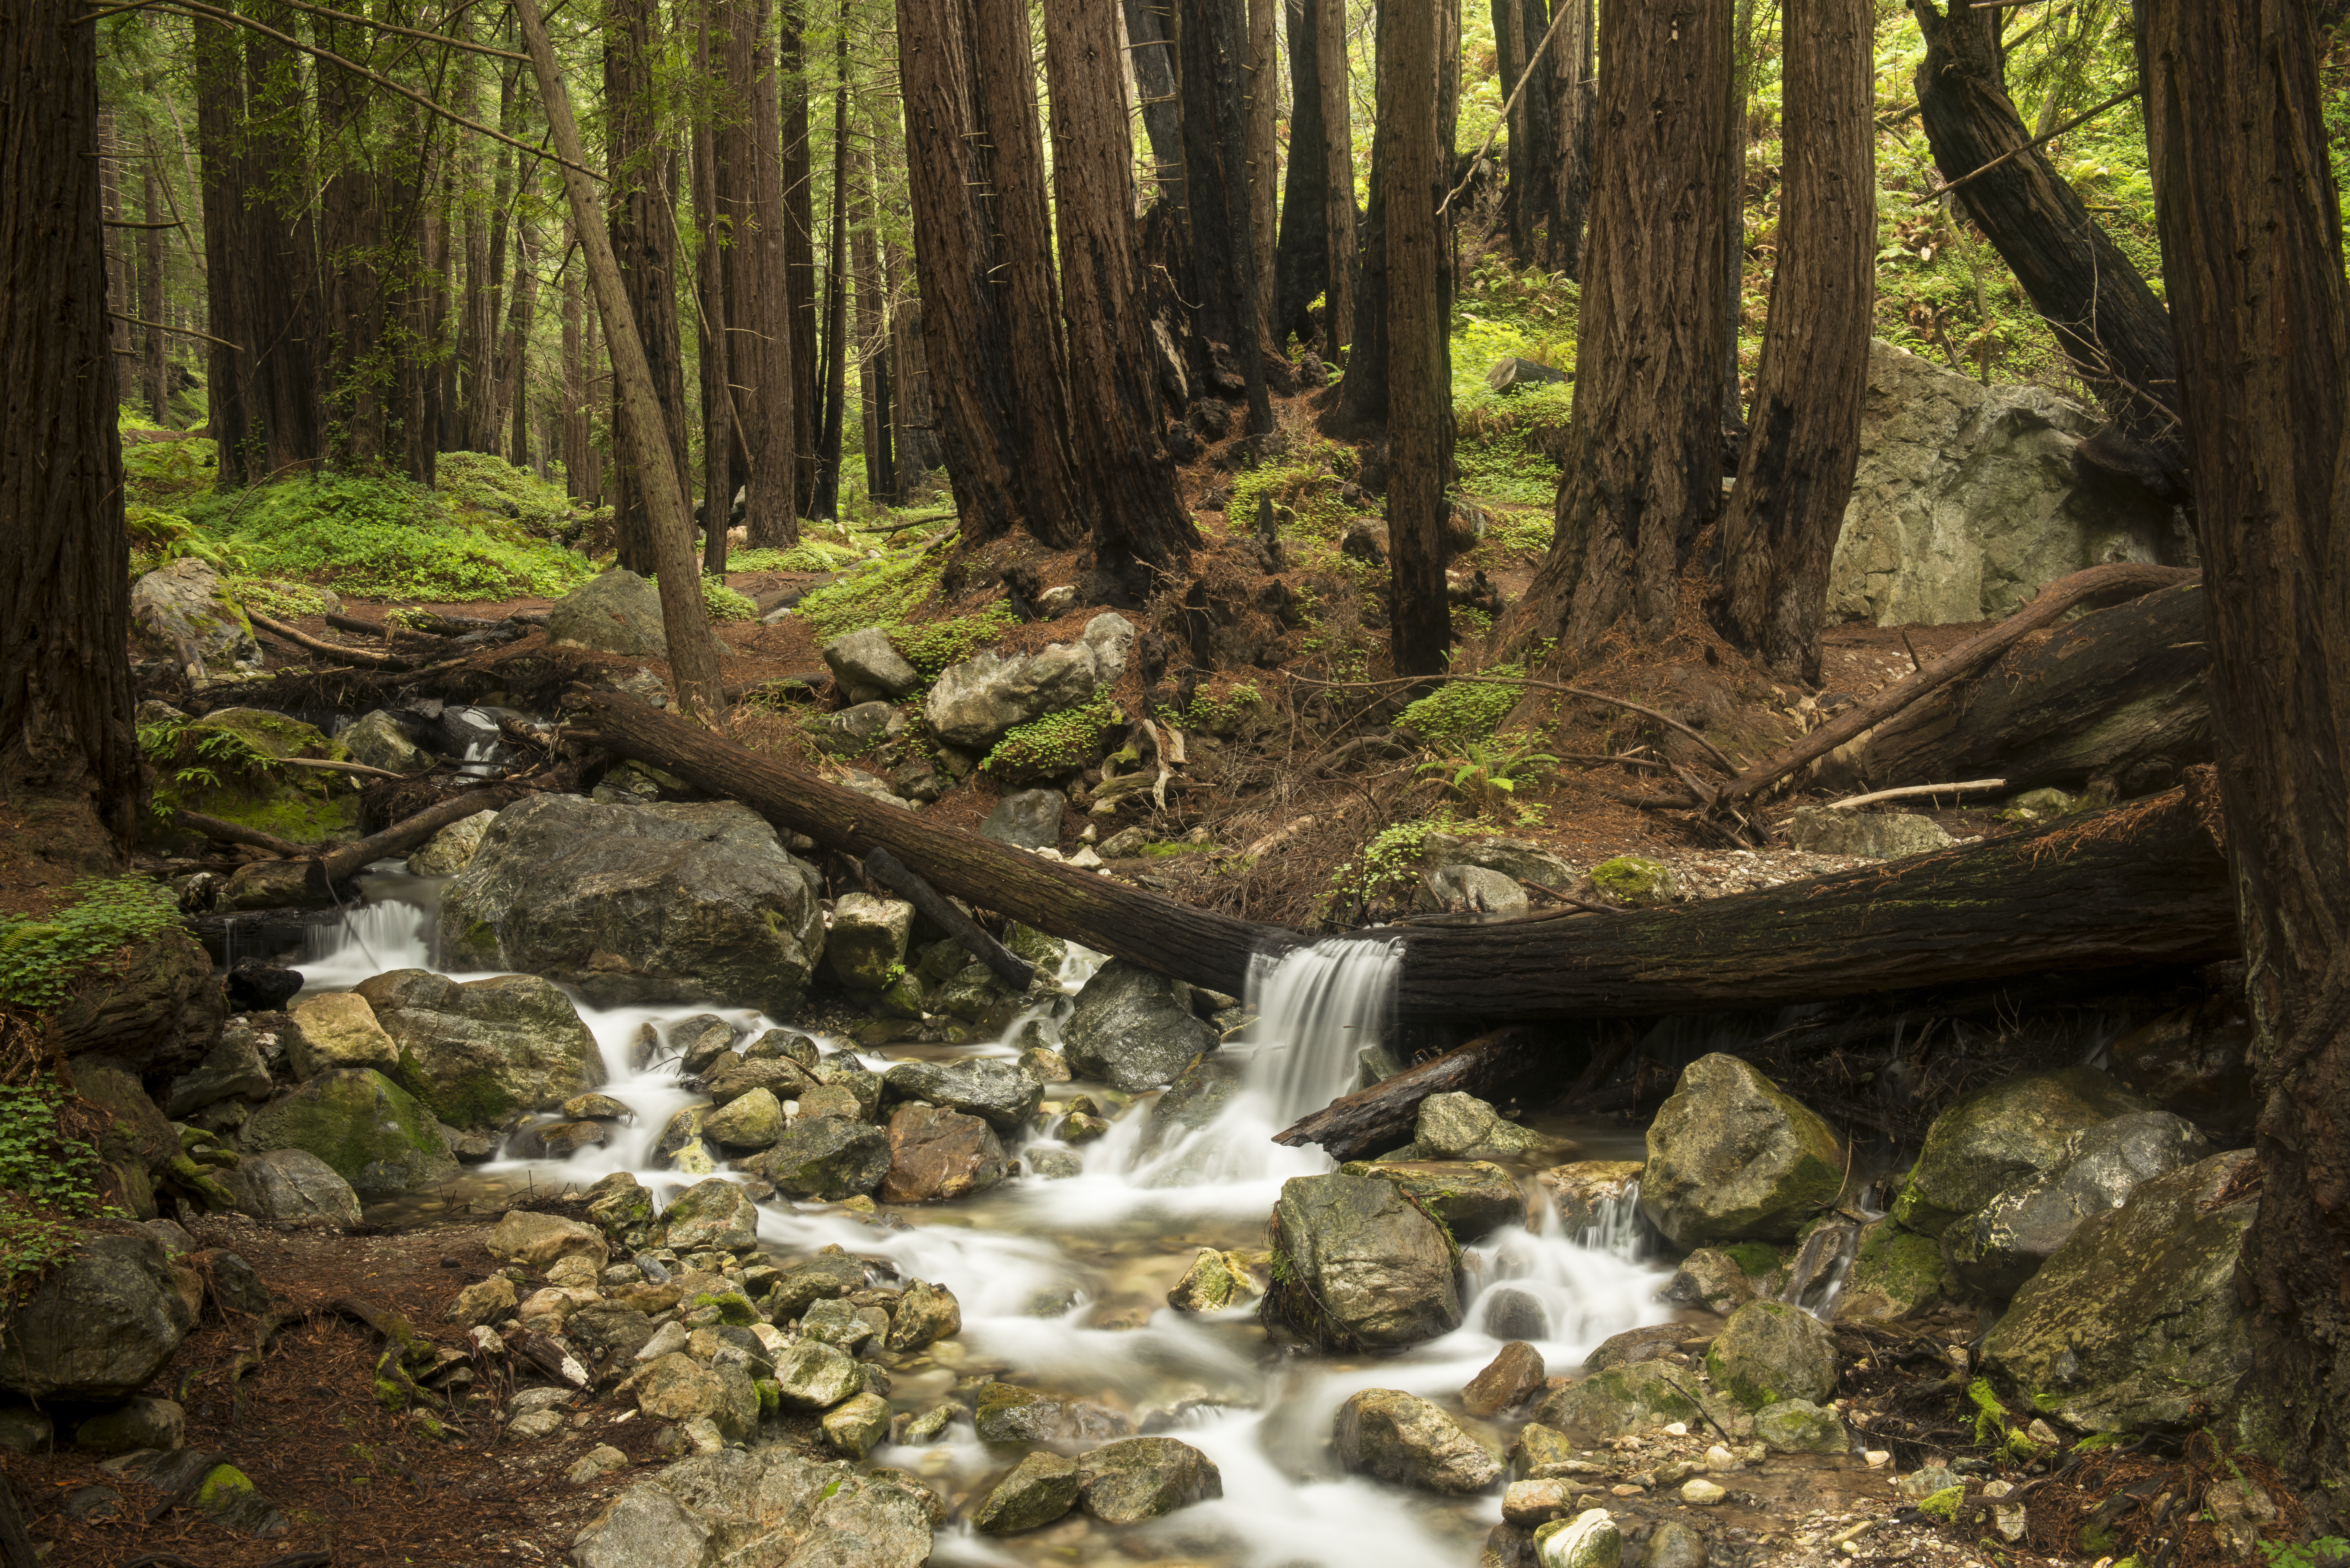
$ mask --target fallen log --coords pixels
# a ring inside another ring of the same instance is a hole
[[[442,827],[484,810],[497,810],[531,791],[525,786],[509,783],[451,797],[390,826],[370,836],[335,849],[316,862],[328,885],[345,881],[376,860],[398,855],[422,845]]]
[[[297,858],[310,853],[307,847],[261,830],[176,806],[172,814],[177,820],[208,838],[219,842],[244,845],[262,849],[280,857]]]
[[[1412,1141],[1419,1104],[1430,1095],[1461,1091],[1496,1103],[1537,1082],[1555,1085],[1566,1064],[1560,1060],[1565,1041],[1558,1033],[1519,1023],[1483,1034],[1434,1058],[1335,1101],[1276,1135],[1274,1141],[1287,1146],[1318,1145],[1338,1160],[1372,1158]],[[1588,1032],[1580,1032],[1587,1051]]]
[[[1033,980],[1034,966],[1007,949],[884,847],[878,846],[868,852],[861,862],[867,877],[910,901],[919,912],[947,930],[976,961],[983,963],[1018,994],[1024,994]]]
[[[304,649],[354,663],[380,669],[405,671],[411,668],[408,660],[390,655],[333,643],[316,638],[259,613],[247,609],[247,618],[255,625],[283,639]]]

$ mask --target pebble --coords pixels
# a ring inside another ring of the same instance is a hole
[[[1707,1469],[1718,1472],[1732,1470],[1740,1468],[1740,1461],[1729,1449],[1720,1444],[1708,1447],[1704,1458]]]
[[[1687,1480],[1680,1489],[1680,1497],[1684,1502],[1695,1506],[1710,1507],[1718,1505],[1723,1501],[1727,1495],[1726,1490],[1714,1482],[1700,1478]]]
[[[626,1455],[619,1449],[609,1445],[599,1445],[585,1455],[567,1471],[567,1480],[575,1486],[587,1484],[626,1466],[628,1462]]]
[[[1863,1456],[1867,1466],[1872,1469],[1882,1469],[1889,1463],[1892,1456],[1888,1450],[1866,1450]]]

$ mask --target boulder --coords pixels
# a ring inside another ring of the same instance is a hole
[[[234,1098],[255,1103],[265,1102],[275,1089],[271,1075],[250,1030],[225,1032],[195,1071],[172,1080],[162,1106],[166,1116],[176,1121],[219,1101]]]
[[[185,930],[174,925],[126,944],[120,961],[100,981],[93,975],[46,1014],[45,1022],[58,1047],[70,1057],[99,1052],[120,1062],[133,1075],[172,1074],[194,1069],[218,1040],[228,1019],[224,986],[205,949]],[[131,1091],[144,1102],[135,1076],[130,1080]]]
[[[1716,1385],[1752,1411],[1792,1398],[1822,1403],[1833,1397],[1838,1375],[1835,1336],[1826,1325],[1800,1308],[1782,1303],[1759,1301],[1745,1304],[1733,1313],[1706,1355],[1706,1367]]]
[[[1160,1086],[1174,1079],[1195,1056],[1213,1050],[1220,1041],[1213,1027],[1191,1014],[1189,987],[1178,981],[1120,960],[1112,960],[1097,970],[1078,993],[1069,1017],[1062,1023],[1063,1050],[1073,1071],[1083,1077],[1098,1079],[1123,1092],[1133,1093]]]
[[[1182,1277],[1167,1293],[1168,1305],[1181,1313],[1193,1314],[1222,1311],[1252,1300],[1261,1293],[1261,1288],[1243,1259],[1233,1253],[1202,1246]]]
[[[175,1450],[183,1445],[187,1415],[180,1404],[168,1398],[135,1397],[123,1404],[84,1419],[75,1429],[74,1440],[80,1448],[104,1453],[126,1453],[142,1450]]]
[[[825,940],[826,958],[841,984],[855,992],[878,992],[887,985],[903,963],[914,919],[913,905],[899,899],[879,898],[860,892],[848,892],[837,898]]]
[[[1617,857],[1593,867],[1588,877],[1597,892],[1617,903],[1635,908],[1656,908],[1681,901],[1686,897],[1670,868],[1659,861],[1640,857]]]
[[[916,1280],[909,1282],[894,1308],[885,1343],[889,1351],[908,1354],[920,1351],[938,1340],[953,1337],[962,1331],[962,1318],[958,1301],[946,1286]]]
[[[1641,1568],[1707,1568],[1709,1552],[1703,1536],[1689,1526],[1677,1521],[1668,1521],[1658,1525],[1652,1532],[1641,1559]]]
[[[1536,1184],[1551,1198],[1562,1227],[1568,1235],[1581,1237],[1586,1232],[1610,1230],[1618,1223],[1627,1193],[1632,1192],[1646,1168],[1641,1161],[1579,1161],[1553,1167],[1536,1173]]]
[[[540,1272],[568,1257],[582,1257],[600,1270],[610,1257],[606,1239],[596,1227],[560,1216],[514,1209],[503,1216],[484,1242],[493,1257]]]
[[[1187,1134],[1205,1128],[1217,1121],[1243,1085],[1244,1074],[1241,1064],[1217,1051],[1198,1056],[1187,1064],[1149,1109],[1139,1150],[1145,1158],[1154,1158],[1174,1146]],[[1212,1151],[1202,1150],[1202,1154],[1212,1158]]]
[[[1892,1214],[1907,1230],[1939,1238],[1956,1220],[1982,1208],[2006,1189],[2054,1166],[2073,1135],[2105,1120],[2153,1107],[2095,1067],[2076,1066],[2063,1071],[2009,1079],[1962,1096],[1941,1114],[1928,1131],[1917,1162],[1893,1206]]]
[[[1513,356],[1496,361],[1485,378],[1486,389],[1498,393],[1510,391],[1522,387],[1567,383],[1571,379],[1567,373],[1527,358]]]
[[[1945,1262],[1941,1245],[1933,1239],[1908,1231],[1887,1217],[1866,1226],[1835,1305],[1836,1320],[1898,1321],[1928,1313],[1941,1303],[1944,1294]]]
[[[887,1436],[892,1417],[888,1399],[868,1389],[823,1415],[819,1424],[826,1447],[852,1459],[860,1459]]]
[[[1982,1209],[1956,1221],[1945,1234],[1950,1273],[1970,1293],[1996,1299],[2011,1297],[2088,1217],[2118,1209],[2144,1181],[2195,1164],[2211,1154],[2210,1143],[2189,1121],[2164,1110],[2126,1114],[2073,1134],[2054,1166],[2002,1191]]]
[[[357,836],[361,824],[356,780],[335,773],[293,768],[249,771],[230,762],[208,767],[213,782],[180,778],[174,767],[160,772],[153,788],[155,813],[151,827],[170,839],[169,812],[182,808],[228,820],[307,846]],[[202,758],[207,745],[272,759],[341,760],[343,751],[316,728],[278,711],[226,706],[185,723],[180,746]],[[283,863],[264,863],[269,872],[258,885],[251,878],[224,890],[214,905],[223,912],[288,903],[291,892],[283,880],[294,867]],[[294,902],[310,901],[307,892]]]
[[[889,1165],[878,1193],[881,1202],[906,1203],[951,1199],[983,1191],[1000,1183],[1004,1176],[1004,1152],[993,1128],[982,1119],[934,1106],[911,1104],[899,1107],[889,1122]]]
[[[399,1066],[399,1047],[379,1023],[366,998],[353,992],[328,992],[298,1002],[290,1014],[298,1027],[288,1033],[286,1044],[288,1064],[296,1081],[306,1081],[324,1072],[343,1069],[372,1069],[390,1074]]]
[[[702,1133],[732,1148],[756,1150],[770,1147],[784,1135],[787,1121],[782,1106],[771,1089],[760,1087],[727,1099],[720,1107],[703,1116]]]
[[[1426,1399],[1399,1390],[1372,1388],[1356,1393],[1339,1407],[1333,1427],[1333,1453],[1341,1469],[1394,1483],[1442,1493],[1465,1494],[1484,1490],[1502,1478],[1502,1467],[1493,1455],[1467,1433],[1442,1408]]]
[[[1851,1450],[1850,1433],[1835,1412],[1806,1399],[1796,1398],[1768,1404],[1755,1413],[1754,1438],[1774,1452],[1843,1455]]]
[[[1138,1437],[1112,1442],[1086,1453],[1077,1460],[1082,1507],[1096,1520],[1113,1526],[1139,1523],[1224,1494],[1220,1470],[1211,1459],[1192,1446],[1167,1437]]]
[[[858,755],[880,742],[899,737],[908,726],[903,711],[889,702],[875,701],[859,703],[821,718],[808,721],[809,732],[820,748],[836,756]]]
[[[1002,796],[977,830],[982,836],[1024,849],[1057,847],[1067,799],[1058,791],[1047,788],[1033,788],[1010,792]]]
[[[920,685],[920,674],[897,649],[884,629],[869,627],[834,637],[823,644],[820,652],[843,693],[854,703],[901,696]]]
[[[144,653],[180,668],[183,648],[192,649],[202,663],[201,675],[235,675],[259,672],[265,665],[265,655],[241,607],[230,596],[214,568],[197,557],[183,556],[140,577],[130,589],[131,630]]]
[[[14,1311],[0,1335],[0,1387],[38,1400],[120,1400],[133,1396],[161,1371],[195,1322],[194,1308],[182,1293],[161,1242],[144,1233],[88,1236],[72,1256],[39,1279]]]
[[[1728,1054],[1711,1054],[1690,1064],[1648,1130],[1648,1161],[1641,1178],[1640,1210],[1676,1245],[1686,1249],[1742,1239],[1790,1241],[1804,1220],[1836,1199],[1844,1179],[1846,1152],[1825,1123],[1751,1065]]]
[[[678,1058],[681,1068],[688,1076],[705,1074],[733,1048],[736,1032],[732,1023],[713,1013],[700,1013],[670,1024],[664,1034],[664,1045]]]
[[[1620,1530],[1606,1509],[1594,1508],[1578,1514],[1575,1519],[1542,1527],[1535,1534],[1536,1552],[1541,1568],[1619,1568],[1623,1553],[1623,1541]]]
[[[373,977],[355,988],[400,1051],[399,1076],[443,1121],[464,1129],[498,1126],[518,1110],[551,1109],[607,1078],[598,1044],[562,990],[534,974],[506,974],[463,983],[425,970],[401,970]]]
[[[999,1058],[966,1057],[945,1062],[912,1061],[895,1064],[882,1075],[887,1092],[899,1097],[917,1100],[983,1119],[1001,1133],[1017,1133],[1035,1116],[1044,1091],[1042,1083],[1012,1062]]]
[[[245,1149],[255,1152],[293,1148],[314,1154],[347,1181],[360,1199],[373,1200],[433,1187],[453,1177],[459,1168],[431,1113],[407,1092],[378,1072],[366,1069],[338,1069],[319,1074],[290,1093],[255,1112],[242,1134]]]
[[[355,1226],[361,1222],[361,1203],[351,1184],[320,1158],[306,1149],[290,1147],[245,1155],[226,1179],[239,1199],[239,1209],[257,1219],[271,1220],[317,1221],[341,1227]]]
[[[756,1245],[759,1217],[757,1207],[747,1191],[739,1184],[721,1177],[702,1180],[678,1196],[660,1215],[660,1243],[681,1255],[701,1251],[743,1251]]]
[[[1789,831],[1791,843],[1796,849],[1814,854],[1890,859],[1950,847],[1954,841],[1932,818],[1907,812],[1865,812],[1806,808],[1797,810]]]
[[[1985,1366],[2043,1412],[2081,1430],[2132,1433],[2184,1429],[2199,1424],[2226,1402],[2252,1360],[2249,1313],[2235,1285],[2239,1251],[2258,1207],[2255,1156],[2244,1150],[2220,1154],[2137,1185],[2119,1209],[2090,1216],[2021,1289],[1983,1344]]]
[[[1471,1243],[1504,1226],[1525,1223],[1526,1199],[1514,1179],[1503,1168],[1485,1161],[1426,1158],[1405,1161],[1349,1162],[1340,1168],[1346,1174],[1373,1177],[1396,1182],[1445,1224],[1457,1242]]]
[[[628,1380],[639,1408],[649,1417],[682,1423],[709,1418],[723,1437],[737,1442],[756,1435],[760,1400],[750,1378],[739,1366],[721,1362],[706,1366],[685,1354],[672,1353],[657,1357]]]
[[[972,1528],[985,1534],[1007,1534],[1035,1529],[1062,1518],[1076,1505],[1082,1485],[1077,1463],[1048,1450],[1039,1449],[1026,1456],[1014,1469],[989,1491],[970,1515]]]
[[[1519,882],[1534,882],[1563,890],[1575,883],[1579,873],[1569,863],[1531,841],[1508,836],[1430,832],[1422,842],[1423,861],[1431,866],[1458,865],[1480,867],[1502,873]]]
[[[738,1061],[722,1056],[711,1074],[702,1080],[702,1087],[719,1106],[728,1106],[747,1096],[763,1091],[776,1102],[795,1098],[803,1100],[801,1115],[838,1113],[816,1113],[806,1102],[806,1097],[819,1089],[816,1079],[805,1069],[787,1060],[771,1058],[754,1061]]]
[[[878,1127],[837,1117],[804,1116],[793,1122],[774,1146],[743,1167],[771,1181],[784,1196],[807,1200],[835,1202],[872,1192],[891,1170],[890,1138]]]
[[[1676,1422],[1700,1423],[1704,1414],[1694,1395],[1696,1381],[1688,1371],[1654,1360],[1613,1366],[1546,1396],[1537,1408],[1534,1422],[1559,1433],[1576,1447],[1592,1448],[1616,1438],[1633,1435]]]
[[[1112,611],[1094,617],[1076,643],[1054,643],[1034,655],[983,653],[943,670],[924,701],[924,717],[932,734],[948,745],[983,752],[1012,728],[1061,710],[1081,705],[1118,679],[1137,634],[1131,623]]]
[[[364,715],[335,736],[353,761],[402,774],[426,771],[434,762],[433,754],[416,743],[392,714],[380,708]]]
[[[54,1423],[47,1415],[26,1407],[13,1406],[0,1408],[0,1451],[27,1456],[47,1452],[52,1449],[55,1438]]]
[[[1390,1181],[1338,1173],[1285,1181],[1274,1212],[1275,1252],[1265,1317],[1315,1343],[1365,1349],[1401,1348],[1459,1327],[1462,1309],[1456,1282],[1457,1255],[1445,1233]]]
[[[575,988],[594,1004],[684,1002],[756,1007],[776,1018],[795,1014],[824,950],[818,874],[785,853],[770,826],[737,802],[607,805],[564,794],[532,795],[501,811],[468,869],[444,890],[439,927],[450,964],[528,971]]]
[[[1540,1352],[1524,1341],[1511,1341],[1464,1388],[1461,1395],[1463,1411],[1473,1417],[1487,1419],[1523,1402],[1544,1387],[1545,1366]]]
[[[441,828],[426,845],[411,855],[406,864],[410,874],[421,877],[453,877],[461,874],[469,867],[497,813],[485,809]]]
[[[444,1311],[444,1319],[464,1328],[493,1325],[516,1314],[519,1298],[514,1282],[502,1273],[491,1275],[462,1289]]]
[[[1545,1142],[1541,1136],[1503,1118],[1490,1104],[1462,1092],[1430,1095],[1420,1102],[1415,1125],[1414,1153],[1421,1159],[1444,1161],[1519,1158]]]
[[[652,581],[624,567],[614,567],[589,579],[549,607],[544,627],[549,645],[573,645],[633,658],[667,658],[667,646],[658,587]]]
[[[839,1349],[818,1339],[803,1339],[786,1349],[775,1363],[775,1373],[780,1398],[785,1409],[820,1411],[834,1407],[858,1394],[864,1386],[864,1377],[856,1362]]]
[[[1524,913],[1530,907],[1529,898],[1519,883],[1503,872],[1471,865],[1440,864],[1424,873],[1413,903],[1417,909],[1504,915]]]

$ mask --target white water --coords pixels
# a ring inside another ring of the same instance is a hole
[[[1215,1121],[1145,1154],[1149,1101],[1137,1102],[1085,1155],[1084,1174],[1059,1181],[1023,1179],[962,1203],[889,1211],[899,1223],[876,1225],[831,1205],[763,1205],[761,1241],[787,1255],[831,1244],[952,1290],[963,1310],[962,1364],[1119,1407],[1202,1449],[1221,1468],[1225,1497],[1127,1533],[1092,1528],[1077,1544],[1061,1539],[1066,1525],[1003,1540],[942,1529],[933,1562],[994,1565],[1211,1554],[1250,1568],[1467,1568],[1498,1511],[1498,1499],[1438,1500],[1337,1473],[1326,1452],[1336,1407],[1361,1387],[1394,1387],[1444,1400],[1458,1391],[1511,1337],[1533,1340],[1553,1370],[1572,1369],[1607,1335],[1670,1316],[1655,1297],[1663,1272],[1639,1261],[1629,1201],[1593,1232],[1568,1237],[1544,1198],[1532,1228],[1511,1226],[1464,1249],[1462,1327],[1399,1356],[1347,1360],[1289,1355],[1273,1348],[1244,1310],[1192,1318],[1163,1306],[1164,1294],[1199,1246],[1255,1247],[1283,1180],[1334,1168],[1322,1150],[1275,1146],[1271,1134],[1353,1087],[1361,1048],[1380,1043],[1398,961],[1396,943],[1360,937],[1324,941],[1254,966],[1247,998],[1258,1020],[1224,1052],[1243,1064],[1241,1086]],[[598,1008],[580,1006],[612,1077],[603,1088],[636,1116],[567,1161],[499,1159],[484,1175],[584,1184],[611,1170],[634,1170],[663,1200],[694,1179],[651,1168],[652,1145],[671,1115],[698,1098],[679,1085],[673,1062],[626,1069],[640,1026],[712,1010],[750,1033],[773,1023],[759,1013],[681,1005]],[[437,967],[430,929],[439,883],[390,876],[368,879],[379,901],[351,910],[320,933],[304,970],[308,991],[344,989],[387,969]],[[1007,1465],[960,1422],[928,1448],[877,1449],[869,1462],[915,1469],[948,1492],[983,1487]],[[894,1397],[902,1408],[934,1404],[956,1381],[942,1355],[941,1369],[898,1376]],[[1053,1013],[1032,1008],[997,1040],[962,1048],[966,1054],[1004,1054],[1024,1023]],[[1063,981],[1079,983],[1098,959],[1076,951]],[[1468,1422],[1499,1449],[1506,1430]],[[870,1067],[887,1067],[882,1054],[858,1053]],[[1054,1085],[1049,1098],[1087,1088]]]

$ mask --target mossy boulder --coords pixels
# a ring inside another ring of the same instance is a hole
[[[866,1123],[830,1116],[803,1116],[794,1121],[774,1146],[743,1167],[769,1179],[785,1196],[807,1200],[837,1202],[854,1196],[870,1195],[889,1171],[891,1158],[890,1139],[880,1128]]]
[[[1951,1274],[1970,1293],[1996,1300],[2010,1298],[2089,1216],[2119,1208],[2137,1187],[2154,1177],[2191,1165],[2213,1153],[2210,1144],[2191,1123],[2167,1111],[2144,1111],[2114,1118],[2072,1135],[2055,1165],[2005,1189],[1982,1209],[1955,1222],[1944,1236]]]
[[[1850,1449],[1850,1433],[1835,1412],[1806,1399],[1790,1399],[1766,1405],[1755,1414],[1755,1438],[1775,1452],[1843,1455]]]
[[[1796,1306],[1776,1302],[1756,1301],[1738,1308],[1707,1353],[1706,1366],[1714,1382],[1747,1408],[1755,1410],[1787,1400],[1825,1401],[1833,1396],[1837,1377],[1837,1357],[1834,1335],[1825,1324]]]
[[[1456,1246],[1441,1227],[1395,1183],[1377,1178],[1337,1173],[1285,1181],[1274,1215],[1277,1234],[1263,1317],[1316,1344],[1367,1349],[1401,1348],[1450,1332],[1461,1323]]]
[[[1344,1174],[1373,1177],[1396,1182],[1441,1221],[1457,1242],[1472,1242],[1507,1225],[1525,1223],[1526,1200],[1515,1179],[1503,1168],[1484,1160],[1414,1160],[1408,1161],[1349,1162],[1340,1168]]]
[[[756,1244],[759,1212],[750,1194],[738,1183],[719,1177],[702,1180],[679,1196],[660,1216],[661,1243],[681,1254],[705,1250],[746,1251]]]
[[[860,892],[849,892],[837,899],[826,940],[826,959],[841,984],[855,992],[879,992],[888,985],[905,959],[915,912],[911,904],[899,899],[879,898]]]
[[[624,567],[615,567],[588,580],[556,602],[548,611],[545,629],[550,645],[568,644],[635,658],[664,658],[667,654],[665,631],[657,584]]]
[[[385,1199],[434,1186],[453,1177],[459,1169],[430,1112],[401,1087],[373,1069],[344,1069],[323,1073],[253,1114],[243,1134],[244,1147],[255,1152],[297,1147],[317,1156],[365,1199]]]
[[[1450,1092],[1427,1096],[1418,1106],[1413,1147],[1418,1155],[1430,1160],[1480,1160],[1522,1158],[1546,1141],[1538,1134],[1503,1118],[1492,1105],[1466,1093]]]
[[[1087,1514],[1112,1526],[1136,1524],[1224,1494],[1220,1472],[1215,1463],[1198,1449],[1170,1437],[1138,1437],[1112,1442],[1086,1453],[1078,1460],[1081,1503]]]
[[[194,1312],[180,1289],[161,1242],[149,1234],[89,1236],[75,1255],[40,1279],[14,1310],[0,1338],[0,1387],[40,1400],[118,1400],[132,1396],[160,1372],[194,1324]]]
[[[1188,985],[1118,959],[1099,968],[1079,992],[1070,1016],[1062,1026],[1063,1051],[1072,1069],[1081,1076],[1098,1079],[1123,1092],[1135,1093],[1167,1085],[1197,1055],[1213,1050],[1219,1042],[1215,1030],[1192,1013]]]
[[[1893,1217],[1909,1231],[1938,1238],[1957,1220],[1982,1209],[2009,1187],[2054,1167],[2074,1134],[2116,1116],[2155,1108],[2099,1069],[2077,1065],[2059,1072],[2014,1077],[1965,1096],[1939,1116],[1927,1134],[1917,1162],[1892,1209]]]
[[[1340,1407],[1333,1422],[1333,1454],[1343,1469],[1405,1486],[1452,1495],[1482,1492],[1502,1478],[1503,1468],[1495,1457],[1434,1402],[1399,1390],[1374,1388],[1356,1392]]]
[[[178,762],[161,766],[153,789],[156,811],[151,830],[168,840],[174,833],[167,813],[172,809],[190,809],[308,846],[357,836],[361,827],[359,791],[352,778],[331,771],[268,765],[287,759],[345,760],[346,750],[312,726],[280,712],[232,706],[188,722],[182,730]],[[212,775],[212,782],[176,775],[200,770]]]
[[[1077,1503],[1081,1483],[1076,1461],[1042,1449],[1032,1452],[974,1508],[971,1517],[972,1528],[985,1534],[1010,1534],[1040,1527],[1064,1517]]]
[[[184,649],[192,649],[202,664],[201,675],[236,677],[259,674],[265,658],[245,615],[212,566],[199,558],[186,556],[139,578],[130,589],[131,629],[143,653],[178,667]]]
[[[1678,1421],[1697,1422],[1704,1416],[1695,1395],[1695,1379],[1686,1371],[1655,1360],[1613,1366],[1547,1396],[1537,1408],[1534,1423],[1561,1434],[1576,1446],[1590,1447],[1617,1437],[1632,1435]]]
[[[1945,1269],[1941,1245],[1931,1238],[1912,1232],[1888,1218],[1871,1222],[1863,1232],[1834,1314],[1838,1321],[1897,1321],[1931,1311],[1943,1301]]]
[[[1641,1211],[1676,1245],[1686,1249],[1741,1240],[1791,1241],[1804,1220],[1835,1200],[1842,1186],[1846,1160],[1844,1147],[1824,1121],[1751,1064],[1727,1054],[1713,1053],[1690,1064],[1648,1128],[1640,1199]]]
[[[573,1096],[607,1081],[598,1043],[563,992],[536,975],[511,974],[463,982],[424,970],[402,970],[373,977],[355,988],[400,1053],[395,1075],[443,1121],[464,1129],[498,1126],[518,1110],[554,1109]]]
[[[1616,902],[1636,908],[1652,908],[1679,902],[1685,896],[1670,868],[1651,858],[1627,856],[1615,857],[1594,867],[1588,875],[1594,887],[1604,896]]]

